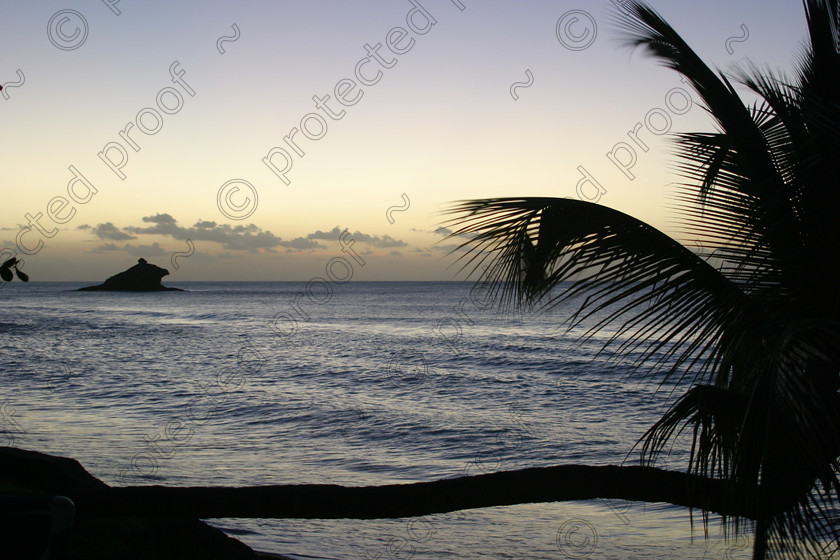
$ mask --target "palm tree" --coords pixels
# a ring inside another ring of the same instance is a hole
[[[654,366],[668,379],[685,380],[689,388],[640,440],[642,464],[651,465],[681,431],[692,435],[688,472],[705,477],[760,487],[753,558],[825,556],[824,544],[840,537],[835,507],[840,495],[840,397],[840,305],[835,280],[827,271],[840,238],[835,212],[840,211],[840,186],[835,168],[840,152],[840,65],[837,0],[806,0],[804,4],[811,41],[791,78],[749,67],[728,76],[710,69],[661,16],[641,2],[624,2],[618,21],[629,46],[640,47],[688,79],[712,117],[718,132],[677,134],[676,145],[684,182],[677,189],[675,210],[683,225],[682,235],[715,249],[706,258],[650,225],[624,213],[584,201],[562,198],[496,198],[460,202],[451,208],[453,236],[462,239],[460,262],[471,273],[493,282],[502,304],[561,306],[580,296],[569,324],[594,323],[589,335],[610,323],[618,324],[617,334],[605,345],[622,355],[641,355],[634,367]],[[759,101],[747,105],[736,92],[733,81],[748,87]],[[739,531],[737,519],[728,518],[728,525]]]

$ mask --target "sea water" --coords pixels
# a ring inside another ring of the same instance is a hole
[[[568,331],[563,320],[569,309],[540,313],[499,313],[484,293],[471,284],[447,282],[353,282],[331,284],[268,282],[170,283],[188,291],[151,293],[77,292],[80,283],[11,283],[1,290],[0,357],[2,364],[0,443],[76,458],[94,475],[110,485],[254,485],[319,483],[369,485],[423,481],[530,467],[569,464],[638,464],[637,440],[685,389],[600,350],[614,332],[603,329],[581,342],[585,326]],[[705,537],[701,514],[673,505],[597,500],[487,508],[401,520],[210,519],[210,523],[256,548],[306,559],[572,558],[749,558],[750,538],[724,540],[714,517]],[[685,469],[687,443],[683,440],[661,466]]]

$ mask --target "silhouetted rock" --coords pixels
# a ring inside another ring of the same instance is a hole
[[[49,517],[32,513],[24,506],[28,502],[36,504],[40,497],[65,496],[77,504],[72,526],[53,538],[50,557],[71,560],[238,560],[256,560],[263,557],[245,544],[194,518],[180,517],[106,517],[86,515],[85,495],[110,487],[92,476],[76,460],[15,448],[0,448],[0,552],[1,558],[41,558],[51,529]]]
[[[143,258],[139,258],[138,263],[125,271],[111,277],[100,285],[83,287],[78,291],[184,291],[178,288],[166,287],[161,284],[161,278],[169,274],[168,270],[149,263]]]

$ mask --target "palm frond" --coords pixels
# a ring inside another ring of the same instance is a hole
[[[680,375],[684,365],[696,363],[709,352],[708,340],[716,340],[733,319],[743,321],[750,313],[742,309],[747,300],[739,288],[693,252],[662,232],[627,214],[596,204],[572,199],[535,197],[486,199],[460,203],[448,211],[456,216],[446,224],[454,229],[450,237],[463,239],[459,258],[463,270],[473,273],[483,268],[482,280],[496,282],[502,304],[525,305],[539,301],[550,308],[575,299],[583,301],[571,317],[569,328],[588,322],[590,335],[609,326],[615,329],[607,345],[625,339],[615,350],[621,354],[637,354],[636,367],[656,356],[658,367],[665,369],[665,376]],[[572,281],[566,289],[559,290],[560,283]]]

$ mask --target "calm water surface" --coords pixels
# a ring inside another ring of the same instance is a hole
[[[0,327],[0,350],[4,364],[0,405],[6,413],[0,443],[74,457],[94,475],[111,485],[247,485],[305,483],[361,485],[419,481],[561,463],[615,464],[636,462],[637,454],[628,455],[638,437],[661,415],[674,387],[630,373],[626,366],[596,351],[612,333],[602,332],[585,345],[561,328],[558,315],[503,316],[488,309],[481,292],[461,283],[358,283],[311,285],[304,283],[171,283],[190,291],[143,294],[75,292],[81,283],[15,283],[0,290],[4,311]],[[367,558],[640,558],[749,558],[747,538],[723,543],[717,522],[711,522],[707,540],[698,514],[692,526],[688,510],[670,505],[592,501],[479,509],[412,520],[214,520],[210,522],[256,548],[304,558],[356,559]],[[678,451],[662,465],[683,467],[685,457]]]

